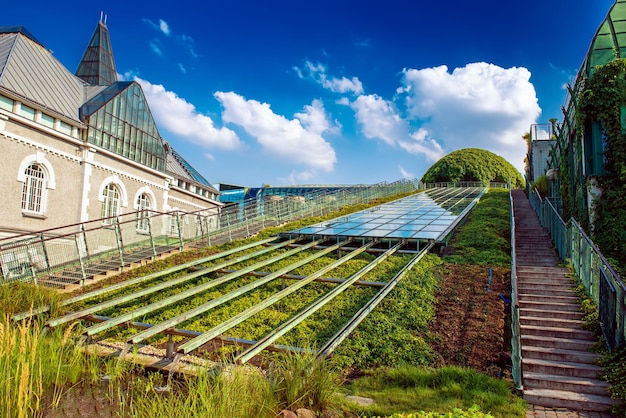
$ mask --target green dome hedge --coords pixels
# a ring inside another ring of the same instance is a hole
[[[439,160],[428,169],[420,181],[425,183],[446,182],[455,182],[474,181],[486,183],[491,182],[500,182],[507,183],[510,181],[513,188],[524,187],[524,181],[522,175],[507,161],[503,158],[493,153],[486,150],[474,148],[468,148],[455,151],[445,156]]]

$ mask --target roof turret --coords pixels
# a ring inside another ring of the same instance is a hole
[[[93,34],[81,61],[76,71],[75,75],[92,85],[111,85],[117,81],[117,75],[108,29],[105,22],[101,18]]]

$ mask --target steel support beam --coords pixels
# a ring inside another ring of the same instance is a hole
[[[220,297],[213,299],[208,302],[165,321],[154,326],[150,329],[137,334],[129,339],[128,343],[136,344],[164,330],[175,326],[207,311],[242,295],[281,276],[282,274],[295,269],[314,260],[337,248],[319,252],[289,265],[277,271],[251,283],[245,285]],[[319,241],[313,241],[307,245],[299,248],[289,256],[319,244]],[[242,275],[238,272],[233,274]]]
[[[186,354],[196,349],[209,341],[261,311],[311,282],[317,279],[327,272],[337,267],[367,250],[376,241],[372,241],[359,249],[350,253],[302,280],[295,283],[257,304],[245,310],[226,321],[216,326],[197,337],[185,343],[178,347],[178,353]],[[345,244],[345,241],[328,249],[332,252],[336,248]]]
[[[323,358],[328,356],[367,316],[391,291],[421,259],[434,246],[434,242],[432,242],[413,258],[389,281],[383,289],[382,289],[369,301],[334,335],[329,340],[318,352],[317,356]]]
[[[239,363],[245,363],[252,358],[270,344],[292,329],[352,285],[352,284],[398,250],[405,242],[400,242],[360,270],[343,283],[339,285],[293,317],[260,340],[253,346],[244,351],[234,358],[234,362]]]
[[[203,258],[178,265],[144,276],[139,277],[122,282],[106,287],[70,298],[64,300],[58,303],[58,306],[67,306],[77,302],[93,298],[137,284],[164,276],[220,258],[251,248],[272,242],[278,239],[278,237],[273,237],[264,240],[252,243],[208,256]],[[17,321],[49,311],[51,306],[45,305],[35,309],[13,315],[12,320]]]
[[[105,323],[99,324],[88,328],[84,331],[84,335],[90,336],[111,328],[117,325],[134,319],[193,296],[217,286],[233,279],[244,275],[257,268],[262,267],[283,259],[299,251],[290,250],[282,254],[278,255],[267,260],[261,261],[232,274],[227,275],[171,296],[118,317],[113,318]],[[286,241],[276,246],[265,249],[268,250],[273,250],[283,246],[289,245],[290,241]]]

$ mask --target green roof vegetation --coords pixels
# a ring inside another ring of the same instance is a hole
[[[510,183],[513,188],[524,187],[524,181],[519,171],[503,158],[493,153],[486,150],[474,148],[468,148],[455,151],[443,157],[429,168],[424,175],[421,181],[425,183],[451,182],[455,183],[460,182],[479,182],[486,183],[493,182]]]

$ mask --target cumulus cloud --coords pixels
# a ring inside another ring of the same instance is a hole
[[[404,69],[402,85],[398,92],[405,97],[405,103],[409,119],[421,123],[422,132],[412,135],[415,142],[411,142],[409,146],[421,148],[428,137],[439,139],[447,152],[463,148],[474,147],[486,149],[504,157],[522,172],[523,159],[527,148],[522,136],[537,119],[541,112],[534,87],[530,82],[530,73],[527,69],[514,67],[506,69],[489,63],[480,62],[470,64],[449,72],[446,66],[422,69]]]
[[[423,129],[413,130],[407,120],[402,117],[393,102],[384,99],[377,95],[362,95],[352,102],[341,101],[341,103],[348,104],[355,112],[355,116],[363,134],[366,138],[380,140],[388,145],[401,148],[412,154],[422,154],[431,161],[435,161],[444,155],[443,149],[435,139],[428,136],[428,132]]]
[[[297,113],[292,120],[273,112],[269,104],[247,99],[233,92],[216,92],[215,96],[221,103],[224,109],[222,116],[223,121],[241,126],[262,145],[267,152],[286,160],[290,163],[302,164],[314,169],[332,170],[337,158],[334,149],[321,135],[329,129],[329,123],[321,102],[315,101],[309,106],[305,107],[302,113]]]
[[[198,112],[193,105],[173,92],[167,90],[161,85],[154,84],[135,76],[134,80],[141,85],[153,115],[159,126],[164,128],[173,134],[188,139],[189,141],[210,149],[219,148],[231,150],[241,146],[241,141],[235,132],[225,127],[217,128],[211,118]]]
[[[324,88],[336,93],[351,93],[357,95],[364,93],[363,86],[360,80],[356,77],[349,78],[345,77],[340,78],[334,77],[329,77],[326,73],[326,66],[320,63],[317,64],[307,61],[304,68],[294,67],[294,70],[298,76],[303,79],[311,79],[324,87]]]

